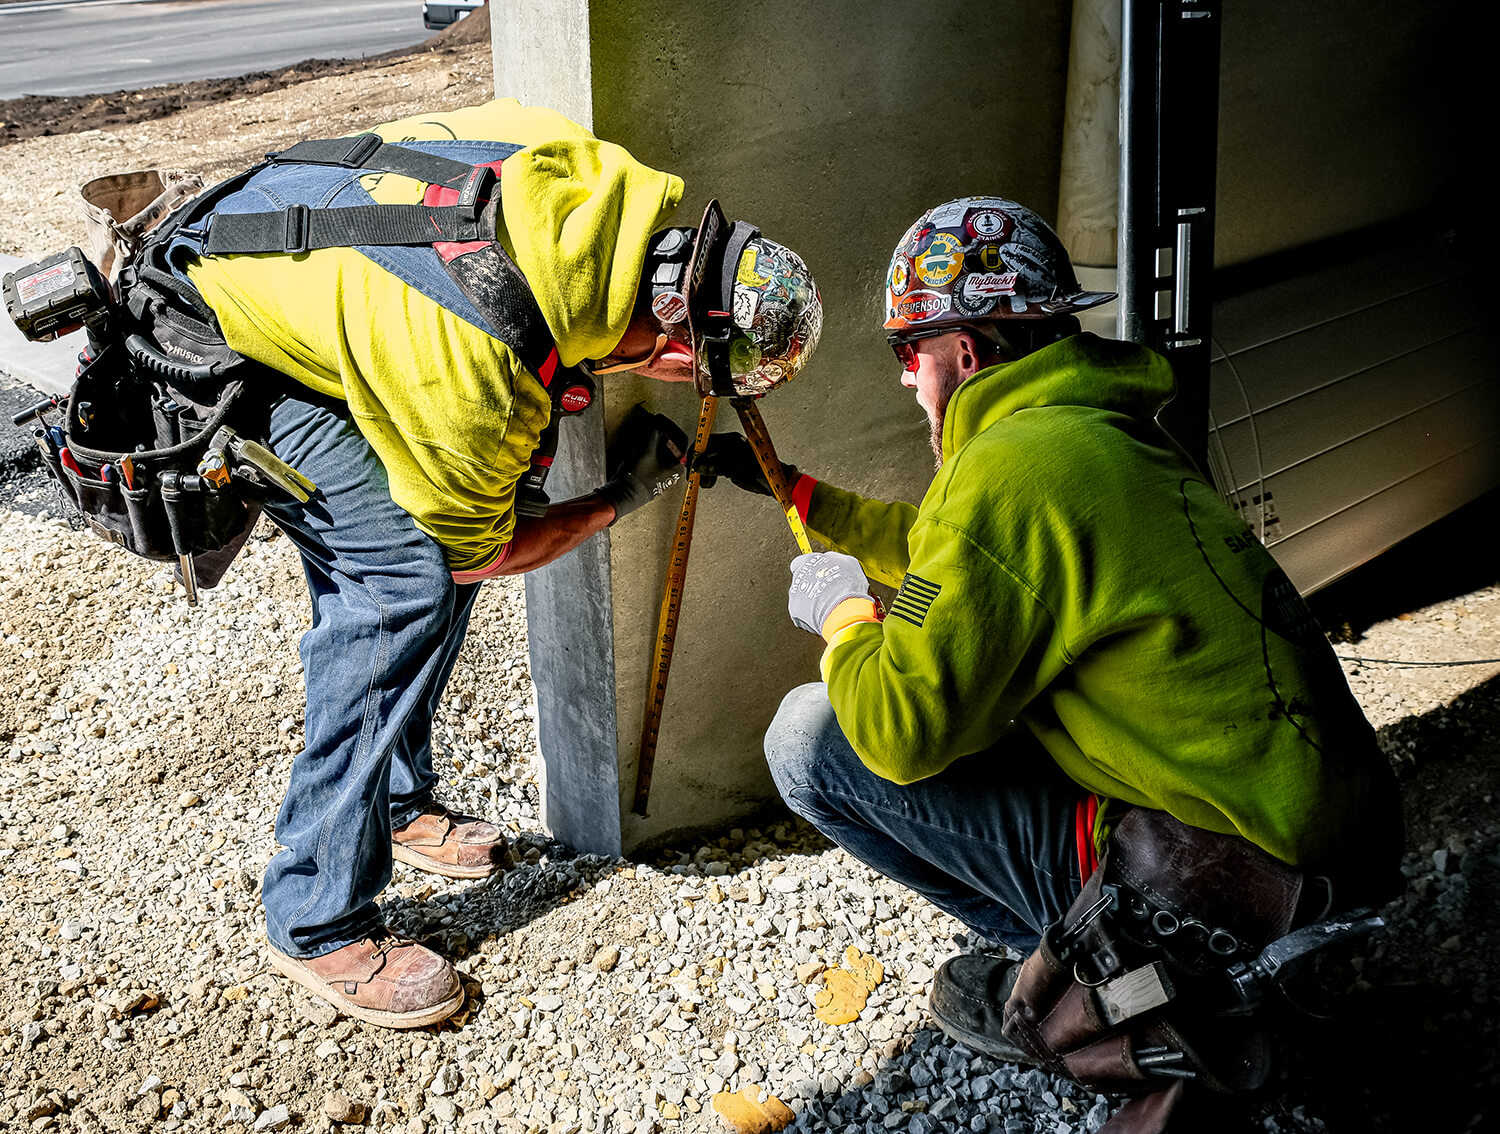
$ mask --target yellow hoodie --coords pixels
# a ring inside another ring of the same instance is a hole
[[[479,571],[498,560],[513,531],[515,490],[551,412],[547,393],[505,344],[453,313],[352,248],[329,248],[296,255],[282,253],[205,257],[188,265],[189,278],[218,317],[229,346],[325,395],[342,399],[385,467],[392,499],[444,548],[452,570]],[[462,139],[511,142],[525,147],[503,162],[499,241],[526,277],[554,337],[564,366],[610,354],[629,322],[650,235],[668,221],[683,193],[680,178],[641,165],[628,152],[549,110],[498,100],[478,106],[391,122],[373,131],[389,142]],[[420,203],[427,186],[412,179],[385,173],[364,178],[364,188],[381,203]]]

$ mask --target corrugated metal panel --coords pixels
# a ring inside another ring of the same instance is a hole
[[[1462,504],[1500,485],[1500,381],[1497,377],[1498,324],[1475,272],[1466,269],[1446,244],[1434,240],[1288,278],[1222,301],[1215,307],[1215,356],[1211,371],[1211,460],[1214,479],[1305,592],[1318,588]]]

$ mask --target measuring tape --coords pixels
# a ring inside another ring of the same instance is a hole
[[[689,476],[672,544],[665,587],[661,604],[641,736],[633,810],[645,817],[658,738],[692,538],[699,487],[699,473],[693,470]],[[707,446],[717,411],[717,397],[705,396],[702,401],[694,442],[694,454],[701,454]]]
[[[693,532],[700,477],[695,470],[689,476],[673,540],[659,618],[641,734],[633,810],[642,817],[646,815],[657,744]],[[791,490],[760,413],[751,399],[732,399],[747,437],[802,552],[808,553],[812,550],[807,531],[791,501]],[[713,428],[718,399],[711,395],[703,398],[694,441],[695,455],[704,453]]]
[[[798,546],[803,553],[810,553],[812,549],[807,531],[792,501],[792,490],[784,474],[782,462],[777,457],[768,432],[754,402],[749,399],[735,398],[733,404],[739,416],[746,435],[778,503],[782,508]]]

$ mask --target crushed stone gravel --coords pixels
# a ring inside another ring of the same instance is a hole
[[[35,480],[0,517],[0,683],[0,1036],[0,1127],[89,1131],[369,1127],[403,1134],[726,1130],[712,1103],[718,1092],[772,1093],[792,1109],[794,1131],[1091,1133],[1107,1119],[1112,1102],[1039,1072],[995,1063],[937,1034],[924,1007],[934,966],[965,942],[961,925],[871,872],[784,813],[637,862],[578,855],[547,837],[537,816],[534,716],[521,585],[515,580],[487,583],[434,733],[448,801],[500,822],[515,840],[521,865],[484,884],[449,882],[399,866],[383,901],[390,922],[456,958],[470,996],[463,1014],[440,1027],[402,1035],[353,1022],[266,970],[258,892],[287,765],[300,744],[302,681],[294,644],[308,617],[293,548],[266,524],[223,583],[190,611],[165,570],[132,558],[47,513],[52,490]],[[1276,1088],[1215,1121],[1216,1130],[1406,1130],[1407,1114],[1372,1068],[1388,1061],[1438,1077],[1439,1130],[1480,1129],[1500,1077],[1490,984],[1497,962],[1492,904],[1500,884],[1500,827],[1493,804],[1496,663],[1443,667],[1432,662],[1500,657],[1500,587],[1494,583],[1367,626],[1340,646],[1351,681],[1404,780],[1415,821],[1405,868],[1412,887],[1388,912],[1391,924],[1355,957],[1339,1019],[1295,1028]],[[882,962],[884,976],[852,1024],[832,1026],[817,1018],[815,995],[852,946]]]

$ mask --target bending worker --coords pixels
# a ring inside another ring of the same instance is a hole
[[[594,375],[627,372],[668,382],[700,381],[745,392],[794,374],[816,345],[822,308],[802,260],[746,225],[725,225],[715,202],[700,229],[666,228],[684,185],[553,112],[503,101],[389,123],[338,148],[321,141],[288,150],[179,228],[172,253],[235,351],[296,381],[270,412],[269,447],[319,488],[305,505],[276,495],[265,506],[300,551],[313,607],[312,624],[300,642],[307,694],[305,749],[295,758],[275,831],[282,848],[265,871],[263,898],[272,965],[356,1018],[396,1028],[430,1024],[456,1011],[464,996],[454,968],[441,956],[386,929],[376,899],[391,877],[393,856],[420,869],[460,879],[487,876],[507,863],[507,844],[496,826],[449,810],[435,798],[430,728],[482,579],[528,571],[556,559],[681,479],[684,438],[666,419],[639,414],[612,447],[611,479],[596,491],[540,510],[523,506],[523,488],[549,462],[542,443],[558,412],[558,377],[581,364]],[[429,206],[433,218],[468,205],[496,236],[487,242],[467,234],[413,247],[371,247],[392,205]],[[769,295],[766,276],[732,270],[743,262],[774,264],[782,290]],[[348,231],[338,237],[343,205],[360,205]],[[454,181],[432,155],[463,165]],[[268,231],[276,251],[256,244]]]
[[[1394,779],[1328,645],[1287,577],[1153,418],[1175,388],[1168,361],[1140,346],[1081,333],[1075,313],[1114,297],[1081,290],[1065,249],[1039,216],[1012,201],[983,197],[954,200],[924,213],[900,239],[889,266],[884,323],[905,386],[927,414],[938,472],[918,506],[867,499],[786,467],[804,523],[832,551],[797,558],[789,595],[793,622],[826,639],[821,681],[791,690],[764,739],[771,772],[788,805],[868,866],[915,889],[982,937],[1011,949],[958,955],[938,970],[930,1003],[939,1026],[971,1047],[1002,1058],[1043,1062],[1000,1029],[1021,961],[1071,909],[1130,809],[1169,816],[1186,842],[1229,839],[1269,869],[1329,880],[1305,891],[1300,919],[1330,903],[1341,909],[1382,901],[1395,885],[1402,836]],[[741,437],[717,435],[698,468],[766,495],[770,491]],[[900,589],[887,611],[869,594],[869,577]]]

